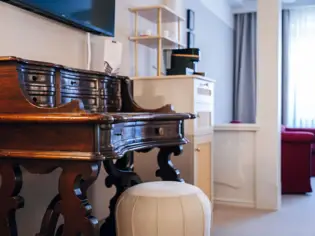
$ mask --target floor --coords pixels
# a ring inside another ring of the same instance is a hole
[[[282,235],[289,236],[315,236],[315,192],[313,194],[303,195],[284,195],[282,199],[282,209],[277,212],[269,212],[240,208],[216,205],[214,211],[214,218],[211,236],[278,236]],[[312,182],[315,189],[315,178]]]

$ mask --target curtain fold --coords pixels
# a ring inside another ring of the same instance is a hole
[[[256,44],[257,20],[256,13],[248,13],[244,14],[239,14],[235,15],[234,48],[234,62],[233,89],[234,87],[233,96],[233,120],[237,120],[246,123],[255,123],[256,119]]]
[[[283,28],[283,40],[284,44],[283,49],[283,58],[284,62],[282,67],[283,71],[283,105],[282,114],[283,124],[293,127],[315,127],[315,66],[314,62],[315,48],[315,8],[311,7],[306,8],[290,10],[290,12],[285,11],[283,17],[284,21]]]

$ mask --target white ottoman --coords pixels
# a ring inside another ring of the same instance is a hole
[[[117,236],[210,236],[211,220],[211,215],[212,209],[211,204],[207,196],[197,187],[189,184],[177,182],[163,181],[158,182],[150,182],[137,185],[130,188],[123,193],[119,199],[116,206],[116,222]]]

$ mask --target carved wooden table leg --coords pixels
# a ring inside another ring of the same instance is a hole
[[[23,198],[18,195],[22,187],[22,174],[19,166],[14,164],[9,161],[1,160],[0,169],[1,180],[0,197],[0,232],[1,236],[18,236],[17,229],[15,218],[15,211],[20,208],[24,207],[24,202]]]
[[[106,187],[110,188],[114,185],[116,189],[116,192],[114,196],[110,201],[109,208],[110,212],[109,216],[101,227],[100,232],[100,236],[116,236],[115,215],[115,208],[117,201],[119,197],[124,191],[130,187],[142,182],[139,176],[132,170],[134,164],[130,161],[128,156],[124,156],[126,157],[119,159],[115,164],[113,160],[106,160],[103,162],[105,170],[108,174],[107,179],[106,177],[105,183]]]
[[[61,233],[60,230],[62,230],[63,226],[61,226],[59,232],[58,231],[56,232],[56,229],[59,217],[61,213],[60,204],[61,198],[59,193],[58,195],[56,195],[50,203],[47,209],[43,218],[40,230],[40,233],[36,234],[36,236],[53,236],[62,235],[62,231]]]
[[[180,176],[180,171],[174,167],[174,166],[171,160],[171,156],[173,153],[176,157],[177,156],[181,154],[183,150],[183,146],[174,146],[170,147],[164,147],[160,148],[160,150],[158,154],[158,162],[159,168],[161,168],[156,171],[156,176],[161,178],[162,180],[167,181],[173,181],[184,182],[184,181]]]
[[[100,163],[90,162],[84,162],[78,163],[69,161],[61,165],[63,170],[59,182],[59,193],[51,202],[47,209],[43,219],[40,232],[36,236],[76,236],[80,235],[89,236],[94,236],[98,235],[97,228],[98,220],[91,215],[92,207],[88,202],[86,193],[88,188],[90,187],[97,178],[100,168]],[[61,213],[64,218],[64,225],[61,225],[56,231],[57,221]]]

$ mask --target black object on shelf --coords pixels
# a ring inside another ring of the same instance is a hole
[[[196,70],[197,62],[199,62],[200,56],[200,49],[198,48],[187,48],[185,49],[178,49],[172,50],[170,67],[168,68],[167,69],[167,75],[191,75],[195,74]]]
[[[187,29],[193,31],[195,27],[195,12],[193,10],[189,9],[187,9]]]
[[[187,48],[194,48],[195,44],[195,34],[192,32],[187,32]]]

